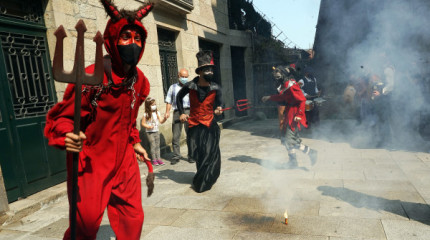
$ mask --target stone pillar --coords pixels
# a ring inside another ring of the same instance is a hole
[[[7,196],[4,184],[4,182],[2,172],[0,167],[0,217],[6,213],[9,209]]]
[[[245,64],[246,84],[246,97],[250,102],[254,101],[255,98],[254,93],[254,84],[253,67],[252,50],[250,47],[246,47],[245,50],[244,58]],[[254,115],[253,114],[253,108],[249,108],[251,109],[248,109],[248,116]]]

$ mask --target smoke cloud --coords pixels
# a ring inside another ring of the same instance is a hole
[[[392,141],[396,148],[414,148],[421,145],[421,136],[426,137],[430,136],[429,128],[424,125],[430,115],[429,100],[430,93],[429,74],[430,30],[425,24],[429,22],[430,2],[423,0],[414,0],[410,1],[394,0],[374,1],[376,0],[346,1],[322,0],[315,46],[316,54],[316,64],[319,68],[318,74],[326,95],[333,98],[330,104],[343,103],[338,105],[339,113],[328,113],[327,117],[338,116],[361,120],[358,126],[349,129],[356,138],[354,140],[362,145],[371,145],[379,141],[385,143]],[[353,101],[346,103],[341,97],[345,88],[349,83],[357,89]],[[373,97],[372,92],[377,89],[380,93],[385,88],[385,95],[381,98]],[[365,82],[366,90],[360,97],[360,81]],[[321,129],[324,135],[332,129]],[[389,81],[389,75],[393,75],[393,83]],[[381,82],[379,90],[375,82]]]

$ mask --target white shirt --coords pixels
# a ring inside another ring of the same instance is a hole
[[[173,110],[177,110],[176,98],[177,94],[181,89],[182,87],[178,84],[180,83],[175,83],[170,86],[167,94],[165,99],[165,103],[171,104],[173,109]],[[183,107],[186,108],[190,108],[189,94],[187,94],[183,99]]]
[[[151,119],[148,120],[146,117],[147,117],[147,113],[144,113],[144,116],[143,116],[146,120],[146,124],[150,126],[154,126],[154,128],[150,129],[145,128],[146,130],[146,132],[158,132],[159,130],[159,125],[160,125],[157,114],[159,114],[159,112],[158,111],[154,111],[153,110]]]

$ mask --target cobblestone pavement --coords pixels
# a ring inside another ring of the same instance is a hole
[[[220,178],[210,191],[198,194],[189,187],[195,172],[195,165],[182,161],[176,165],[155,166],[156,177],[154,194],[149,198],[143,196],[143,207],[146,215],[141,239],[184,239],[188,240],[233,239],[297,239],[314,240],[325,239],[336,240],[359,239],[430,239],[430,154],[418,151],[389,151],[384,149],[360,148],[333,137],[327,131],[317,135],[308,131],[303,134],[303,142],[318,150],[319,156],[317,163],[312,167],[307,156],[298,152],[298,166],[293,168],[288,163],[288,158],[285,150],[278,140],[275,120],[239,122],[222,131],[221,140],[222,169]],[[63,197],[17,222],[2,226],[0,238],[17,240],[24,239],[61,239],[68,222],[67,215],[67,199]],[[105,214],[97,239],[116,239]],[[285,226],[283,214],[288,209],[289,223]],[[141,164],[141,172],[146,173],[146,167]],[[143,183],[142,193],[146,193],[146,187]],[[182,151],[184,156],[187,149],[183,146]],[[142,173],[142,184],[146,177]]]

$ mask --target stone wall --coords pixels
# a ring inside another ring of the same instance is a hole
[[[8,205],[8,201],[6,192],[5,188],[4,181],[1,168],[0,169],[0,223],[2,223],[2,215],[6,213],[9,209]]]

